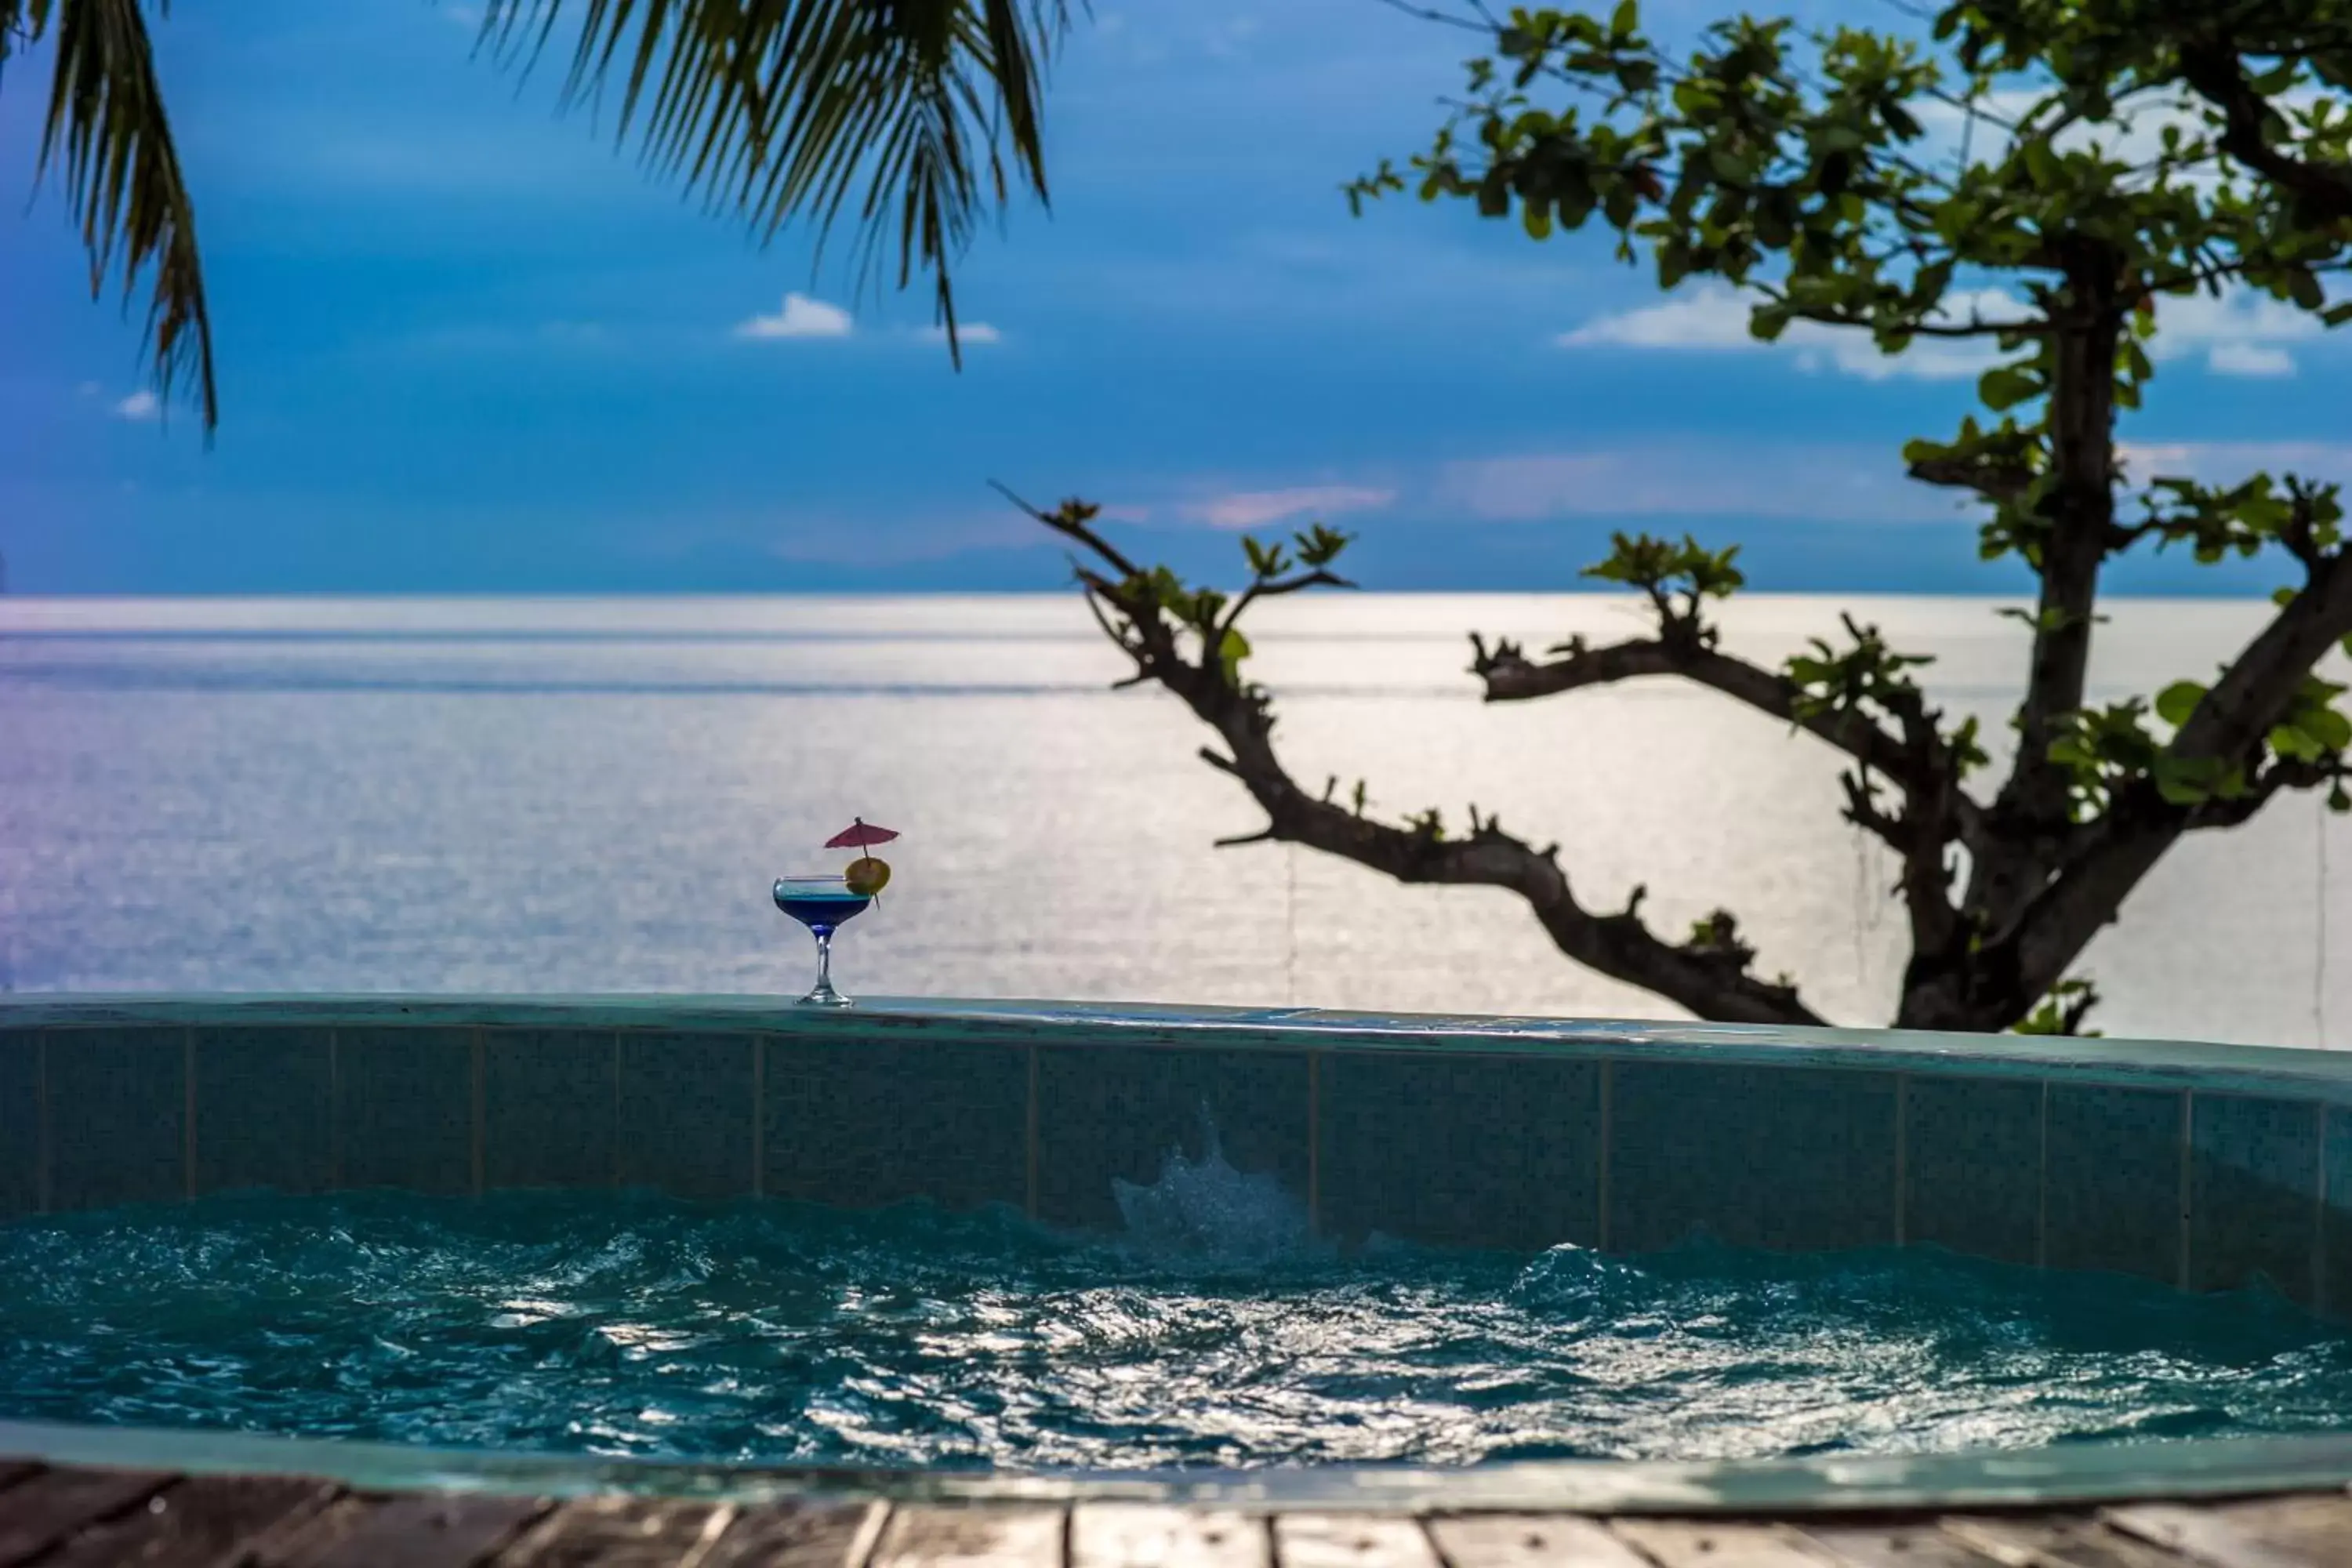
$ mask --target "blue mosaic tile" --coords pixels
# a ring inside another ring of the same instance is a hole
[[[623,1033],[620,1045],[620,1175],[624,1185],[650,1187],[676,1196],[705,1198],[747,1195],[753,1190],[753,1041],[750,1036],[646,1033]]]
[[[1599,1239],[1600,1068],[1599,1062],[1338,1051],[1321,1060],[1318,1109],[1320,1217],[1326,1233],[1351,1243],[1376,1233],[1425,1244],[1531,1251],[1565,1242],[1591,1246]]]
[[[2315,1300],[2319,1218],[2320,1108],[2315,1102],[2201,1094],[2193,1097],[2190,1183],[2190,1286],[2200,1290],[2238,1289],[2259,1279],[2306,1306]]]
[[[39,1204],[39,1032],[35,1030],[0,1031],[0,1220],[37,1211]]]
[[[1224,1159],[1238,1172],[1272,1174],[1305,1214],[1309,1173],[1309,1064],[1306,1053],[1139,1048],[1108,1046],[1039,1047],[1037,1217],[1056,1225],[1116,1228],[1123,1223],[1112,1183],[1149,1186],[1158,1179],[1170,1154],[1203,1158],[1212,1123]]]
[[[186,1031],[178,1028],[56,1029],[48,1035],[47,1074],[52,1166],[51,1207],[62,1211],[183,1198],[185,1194]]]
[[[1896,1236],[1895,1076],[1890,1073],[1832,1068],[1741,1067],[1659,1062],[1620,1062],[1613,1068],[1608,1245],[1614,1250],[1639,1251],[1669,1247],[1702,1234],[1727,1245],[1788,1250],[1825,1250],[1891,1244]]]
[[[922,1197],[953,1208],[1025,1202],[1028,1049],[1024,1046],[992,1043],[769,1037],[765,1039],[764,1189],[767,1195],[860,1208]]]
[[[1916,1076],[1908,1079],[1906,1109],[1906,1238],[1910,1243],[1939,1246],[1969,1255],[2029,1266],[2036,1260],[2040,1221],[2042,1085],[2038,1081]]]
[[[487,1188],[610,1186],[615,1178],[615,1126],[618,1106],[615,1035],[612,1031],[496,1029],[484,1031],[484,1171]]]
[[[2053,1083],[2050,1089],[2045,1185],[2046,1264],[2053,1268],[2106,1270],[2176,1283],[2179,1278],[2182,1220],[2180,1191],[2183,1096],[2179,1092]]]
[[[323,1028],[263,1028],[198,1030],[195,1035],[197,1189],[201,1192],[259,1187],[294,1194],[323,1191],[331,1184],[331,1032]]]
[[[2338,1319],[2352,1322],[2352,1108],[2333,1105],[2326,1112],[2324,1152],[2326,1185],[2321,1230],[2318,1310]]]
[[[391,1187],[436,1194],[465,1193],[472,1188],[473,1029],[392,1027],[338,1030],[335,1042],[337,1163],[342,1186]]]

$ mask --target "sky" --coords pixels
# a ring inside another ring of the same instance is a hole
[[[92,298],[61,199],[33,181],[46,58],[17,60],[0,85],[0,546],[15,593],[542,592],[1045,589],[1066,581],[1061,554],[987,486],[1103,501],[1138,552],[1207,574],[1238,569],[1235,535],[1325,521],[1360,534],[1352,563],[1370,589],[1570,587],[1618,527],[1740,542],[1754,586],[1790,591],[2013,592],[2021,576],[1976,561],[1974,523],[1952,495],[1903,479],[1900,444],[1948,432],[1970,405],[1975,364],[1937,353],[1886,362],[1865,343],[1797,334],[1773,349],[1747,344],[1740,302],[1700,286],[1665,296],[1593,235],[1536,242],[1458,204],[1381,203],[1351,219],[1341,184],[1425,145],[1473,41],[1371,0],[1101,0],[1057,64],[1047,101],[1052,210],[1022,202],[961,264],[958,298],[972,335],[961,374],[931,331],[928,297],[870,290],[793,231],[765,249],[640,170],[589,114],[557,115],[553,79],[518,81],[472,55],[472,13],[450,0],[184,0],[159,27],[160,65],[196,204],[215,323],[223,416],[217,440],[143,388],[137,314]],[[2168,321],[2158,382],[2126,434],[2147,464],[2220,479],[2267,466],[2352,476],[2352,353],[2252,300],[2195,301]],[[2277,570],[2201,570],[2177,557],[2120,566],[2110,584],[2145,594],[2266,591]],[[1803,16],[1913,27],[1880,0],[1814,0]],[[1688,34],[1713,8],[1680,0],[1646,10],[1661,35]]]

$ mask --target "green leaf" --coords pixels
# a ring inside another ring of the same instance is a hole
[[[1997,412],[2008,409],[2041,395],[2042,389],[2039,379],[2027,371],[2014,366],[2001,366],[1986,373],[1979,382],[1979,396],[1988,407]]]
[[[2181,680],[2168,686],[2156,696],[2154,706],[2157,715],[2166,722],[2177,728],[2184,724],[2206,694],[2207,688],[2192,681]]]
[[[2301,762],[2317,762],[2326,750],[2319,742],[2300,728],[2283,725],[2271,731],[2268,739],[2272,750],[2283,758]]]
[[[2331,707],[2306,713],[2300,719],[2298,728],[2328,751],[2341,752],[2352,748],[2352,719]]]
[[[1622,38],[1634,34],[1638,28],[1639,17],[1638,0],[1622,0],[1612,14],[1611,26],[1612,34]]]
[[[2200,805],[2210,799],[2213,792],[2210,784],[2187,768],[2179,766],[2159,766],[2156,771],[2156,783],[2160,797],[2174,805],[2191,806]]]
[[[1252,653],[1251,646],[1237,627],[1224,632],[1218,654],[1229,685],[1236,683],[1239,665]]]

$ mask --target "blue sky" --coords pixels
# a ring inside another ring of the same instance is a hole
[[[1743,348],[1737,304],[1695,290],[1668,300],[1589,237],[1538,244],[1460,207],[1391,202],[1351,220],[1338,190],[1347,177],[1425,143],[1466,41],[1369,0],[1106,0],[1073,39],[1049,97],[1053,213],[1022,206],[961,267],[963,312],[992,330],[952,373],[922,296],[860,296],[839,263],[816,271],[799,235],[763,251],[637,170],[584,115],[556,117],[551,79],[518,85],[474,58],[464,7],[420,0],[184,0],[161,31],[162,65],[196,197],[215,317],[225,421],[209,452],[192,417],[142,398],[136,320],[92,302],[60,201],[31,186],[44,59],[19,61],[0,93],[0,543],[17,592],[516,591],[1053,587],[1060,561],[984,484],[996,477],[1041,500],[1081,492],[1128,517],[1145,553],[1223,568],[1235,531],[1327,519],[1362,534],[1356,564],[1367,587],[1565,586],[1620,525],[1743,542],[1759,587],[1992,592],[2018,579],[1976,564],[1967,516],[1898,473],[1904,438],[1946,432],[1970,401],[1967,365],[1890,374],[1864,344]],[[2168,467],[2221,477],[2263,465],[2352,473],[2352,356],[2238,300],[2179,320],[2148,411],[2128,433]],[[2126,569],[2117,585],[2147,592],[2267,585],[2174,563]],[[1907,26],[1877,0],[1851,0],[1809,15]],[[1648,12],[1669,35],[1710,13],[1681,0]]]

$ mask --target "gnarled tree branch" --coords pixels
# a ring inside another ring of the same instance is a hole
[[[1909,477],[1917,481],[1940,487],[1969,489],[1996,503],[2013,503],[2023,499],[2036,475],[2022,459],[2006,460],[1988,455],[1969,458],[1939,456],[1915,460],[1906,467]]]
[[[2315,216],[2340,219],[2352,218],[2352,168],[2310,163],[2285,153],[2270,142],[2264,129],[2280,115],[2274,105],[2255,88],[2243,70],[2238,47],[2227,38],[2219,37],[2181,47],[2179,56],[2179,77],[2192,90],[2222,111],[2225,125],[2217,144],[2230,157],[2308,205]]]
[[[1653,932],[1638,913],[1639,893],[1622,911],[1596,912],[1579,900],[1558,860],[1558,846],[1538,848],[1484,818],[1465,838],[1446,838],[1429,824],[1409,827],[1382,823],[1301,787],[1282,764],[1272,741],[1273,721],[1264,690],[1230,679],[1215,661],[1185,658],[1174,626],[1120,553],[1090,526],[1096,510],[1073,500],[1049,513],[1017,501],[1031,516],[1079,546],[1098,566],[1080,562],[1077,577],[1142,679],[1156,683],[1183,701],[1223,742],[1223,751],[1203,750],[1202,758],[1238,781],[1268,816],[1265,828],[1234,842],[1286,841],[1321,850],[1406,883],[1496,887],[1518,893],[1560,952],[1591,968],[1674,1001],[1704,1019],[1761,1024],[1817,1025],[1823,1021],[1801,1003],[1793,985],[1763,980],[1747,971],[1752,953],[1719,915],[1685,943],[1671,943]]]
[[[1774,670],[1685,639],[1633,639],[1595,649],[1572,646],[1564,656],[1538,662],[1528,659],[1516,643],[1499,638],[1491,649],[1475,634],[1473,671],[1485,682],[1485,700],[1496,702],[1529,700],[1589,687],[1648,677],[1679,675],[1821,739],[1868,771],[1883,775],[1913,795],[1942,794],[1948,809],[1937,828],[1940,839],[1965,838],[1973,829],[1978,805],[1956,786],[1945,791],[1928,775],[1937,769],[1948,778],[1949,759],[1942,756],[1923,708],[1916,716],[1927,733],[1899,734],[1851,709],[1807,711],[1797,683]]]
[[[1993,934],[1995,942],[2013,946],[2018,984],[2026,987],[2053,984],[2138,882],[2186,831],[2229,826],[2251,818],[2264,802],[2286,789],[2315,786],[2333,776],[2333,770],[2280,760],[2253,778],[2245,795],[2183,805],[2167,802],[2147,780],[2115,801],[2102,821],[2076,839],[2053,879],[2024,909],[2012,930]],[[2352,558],[2335,552],[2321,558],[2304,587],[2236,658],[2183,724],[2167,749],[2175,760],[2235,762],[2253,755],[2326,651],[2352,631]]]

